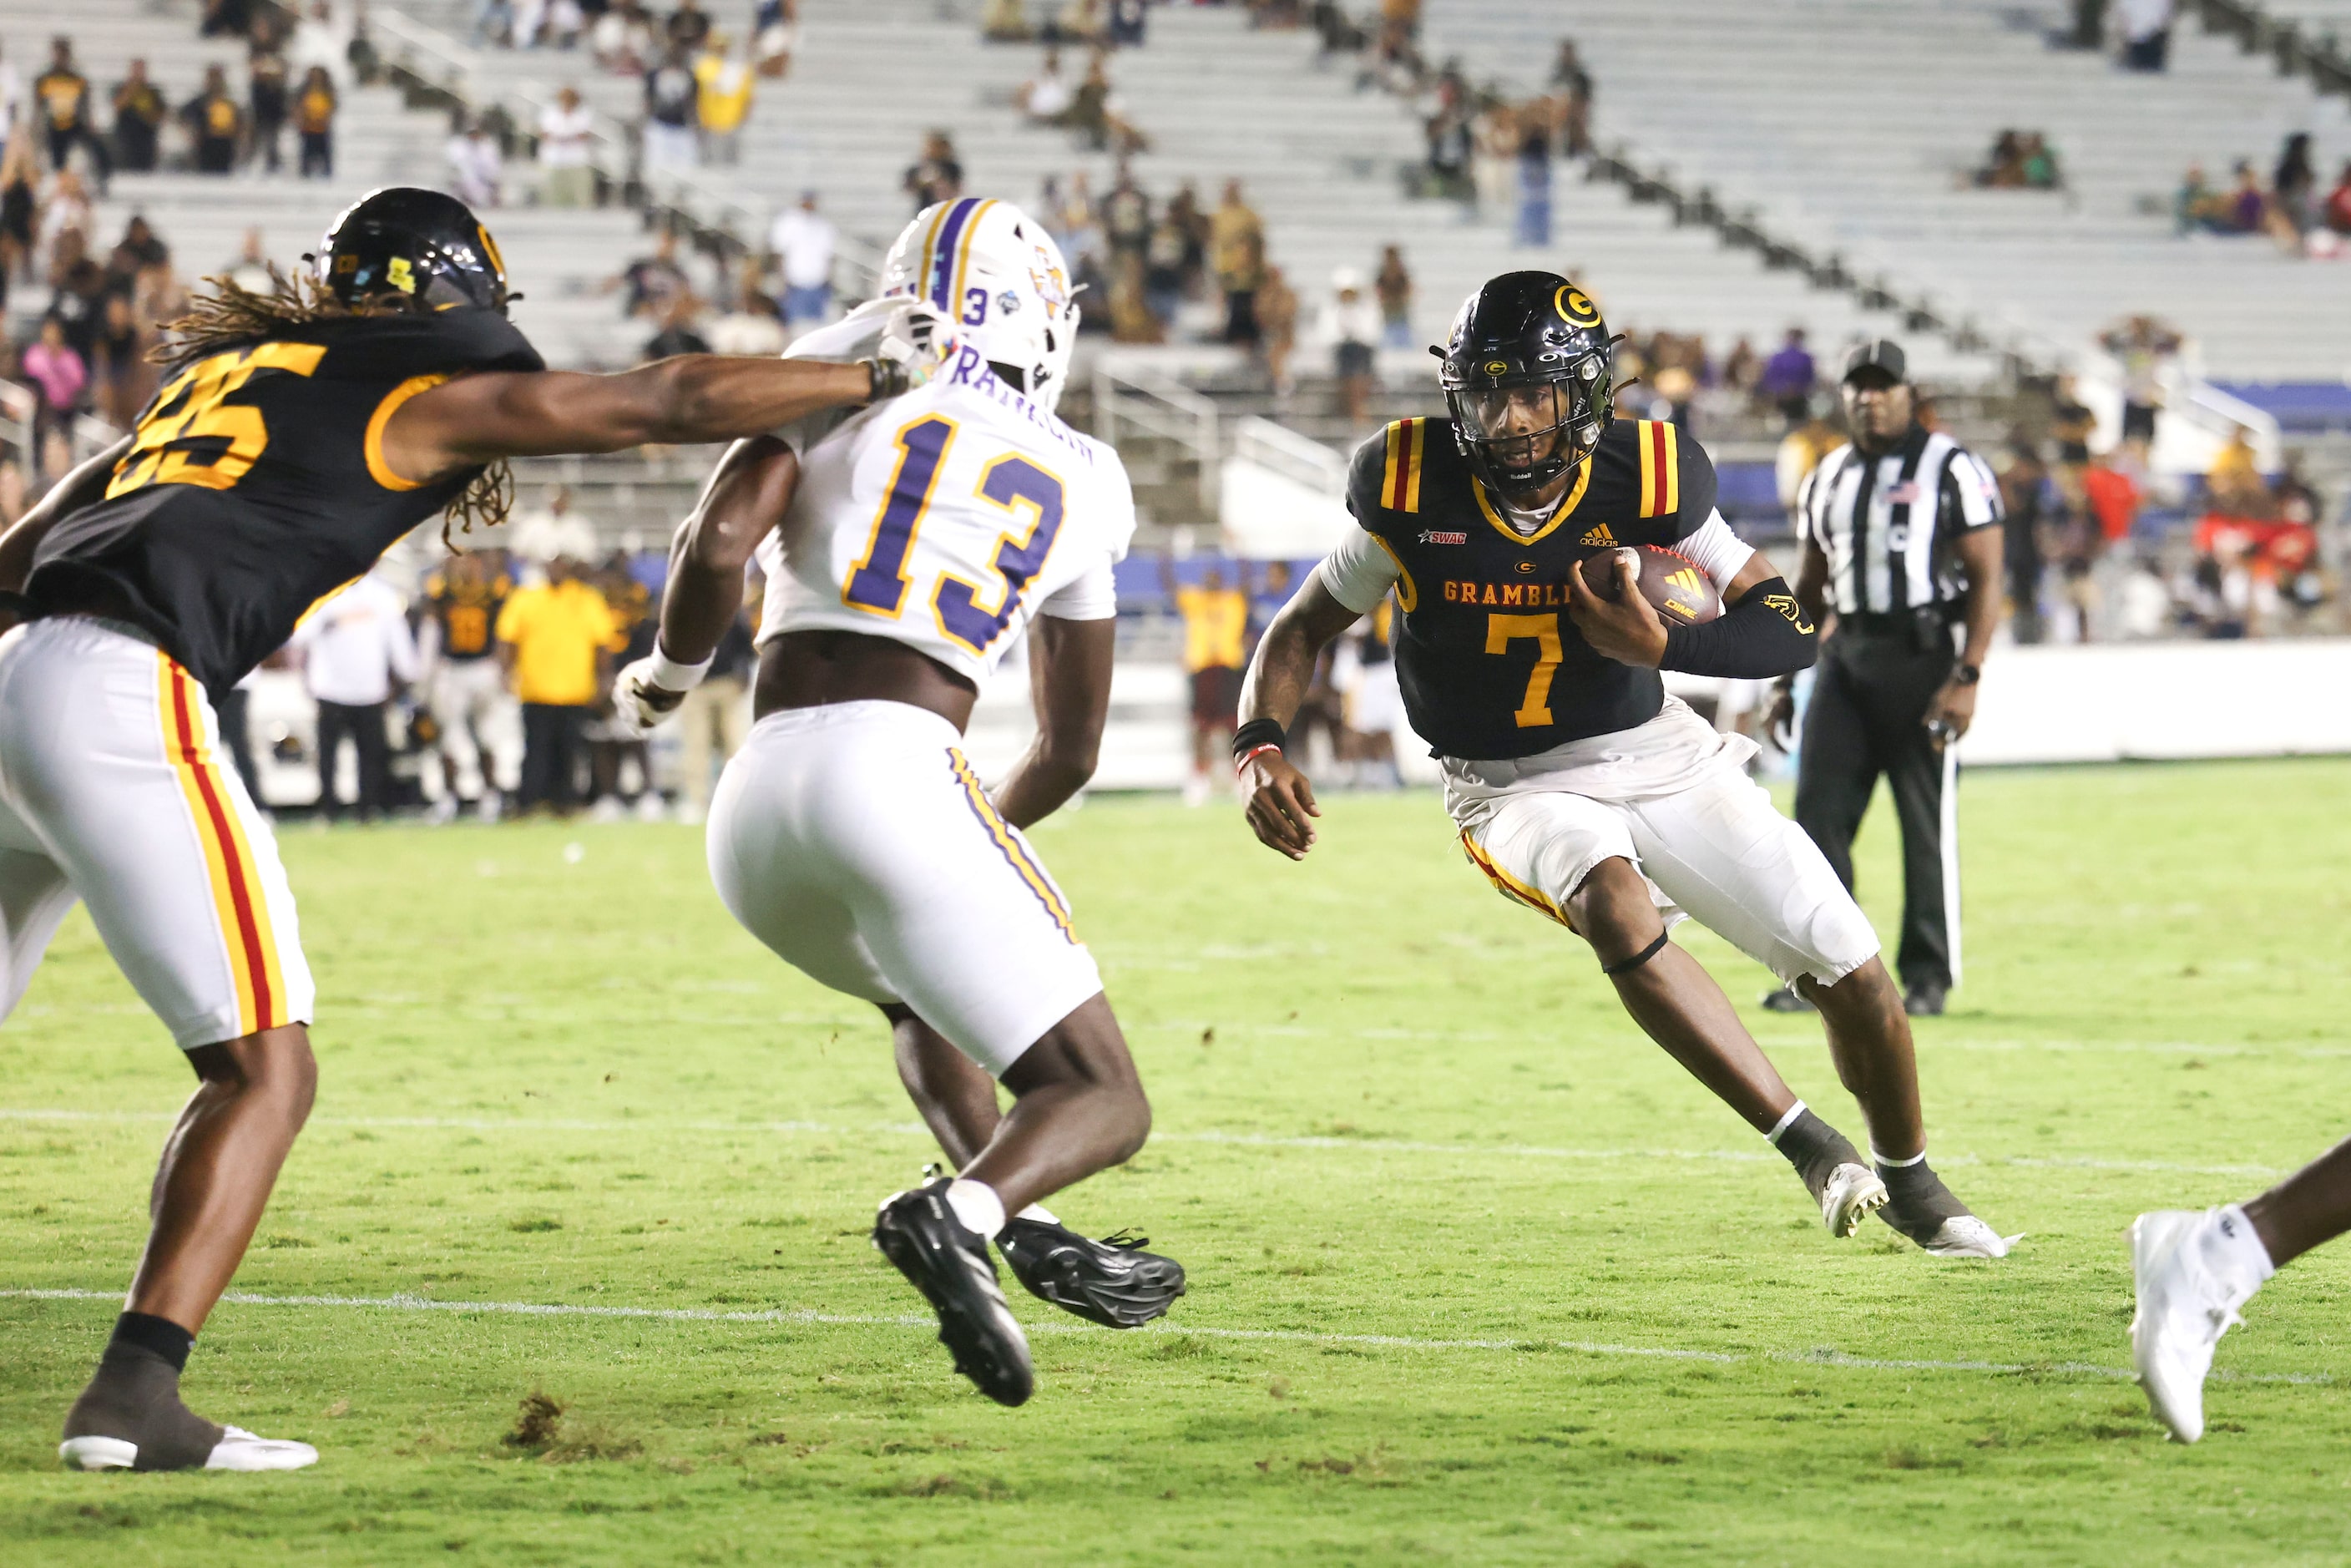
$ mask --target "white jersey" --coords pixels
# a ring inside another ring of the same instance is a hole
[[[833,628],[887,637],[913,647],[979,683],[1039,613],[1071,620],[1107,620],[1116,612],[1113,564],[1124,557],[1136,524],[1129,482],[1114,449],[1072,429],[999,381],[968,347],[927,386],[863,410],[823,416],[776,432],[799,456],[803,471],[791,507],[757,554],[768,584],[760,642],[790,631]],[[854,317],[800,339],[787,357],[851,361],[872,353],[879,321]]]

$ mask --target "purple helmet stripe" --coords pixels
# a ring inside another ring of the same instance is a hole
[[[980,198],[960,198],[947,214],[932,247],[932,274],[925,281],[927,294],[932,303],[942,310],[950,310],[954,265],[958,241],[967,223],[982,203]]]

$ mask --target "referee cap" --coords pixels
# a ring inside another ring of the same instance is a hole
[[[1850,381],[1858,371],[1875,368],[1890,376],[1896,384],[1907,382],[1907,359],[1901,347],[1891,340],[1878,339],[1864,342],[1855,347],[1846,357],[1841,381]]]

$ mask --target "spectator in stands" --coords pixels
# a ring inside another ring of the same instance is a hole
[[[993,42],[1028,42],[1035,36],[1027,17],[1023,0],[985,0],[981,16],[981,33],[984,40]]]
[[[1114,278],[1128,278],[1139,289],[1144,259],[1154,225],[1153,204],[1147,193],[1136,183],[1130,165],[1123,162],[1117,167],[1114,184],[1101,201],[1101,214]]]
[[[264,231],[258,226],[251,226],[246,231],[239,256],[222,268],[222,272],[239,287],[250,292],[267,293],[272,286]]]
[[[110,154],[91,122],[91,89],[74,63],[72,40],[61,36],[53,40],[51,66],[33,83],[33,93],[39,105],[49,162],[54,170],[63,172],[76,146],[87,149],[102,193],[110,171]]]
[[[693,293],[689,277],[676,258],[677,240],[675,233],[664,227],[657,234],[653,254],[632,260],[618,276],[605,282],[602,291],[623,290],[623,315],[628,318],[649,317],[664,319],[675,301]]]
[[[170,252],[143,215],[134,214],[127,223],[123,235],[108,257],[107,269],[110,288],[128,293],[138,274],[149,267],[168,262]]]
[[[592,521],[574,509],[569,489],[557,485],[547,491],[540,507],[519,515],[512,524],[511,549],[517,557],[542,566],[562,556],[578,560],[591,558],[597,551],[597,530]]]
[[[1100,44],[1107,26],[1103,0],[1062,0],[1054,19],[1046,25],[1040,36],[1049,43],[1073,42],[1085,45]]]
[[[5,151],[0,152],[0,302],[5,302],[6,285],[30,270],[36,248],[37,193],[39,176],[33,138],[20,134],[5,138]]]
[[[5,57],[5,51],[0,51],[0,126],[13,127],[17,123],[23,108],[24,84],[21,75],[13,60]]]
[[[223,67],[214,64],[207,67],[201,93],[181,108],[179,113],[192,138],[194,170],[202,174],[226,175],[234,170],[246,125],[245,111],[230,91]]]
[[[558,47],[570,48],[584,26],[586,19],[578,0],[521,0],[514,17],[510,42],[517,47],[534,48],[551,39]]]
[[[659,57],[653,22],[639,0],[618,0],[598,18],[590,33],[591,47],[601,68],[616,75],[637,75],[644,72]]]
[[[1171,204],[1164,207],[1151,228],[1144,256],[1142,280],[1143,305],[1157,327],[1156,340],[1164,341],[1175,326],[1186,290],[1186,258],[1192,246],[1187,227]]]
[[[2272,174],[2271,193],[2274,212],[2292,228],[2296,238],[2309,232],[2317,222],[2316,201],[2317,178],[2311,152],[2312,137],[2304,131],[2288,135]]]
[[[1223,341],[1254,347],[1261,336],[1256,298],[1265,272],[1265,238],[1261,218],[1244,199],[1239,180],[1228,181],[1220,205],[1212,217],[1209,262],[1227,303]]]
[[[2047,145],[2044,133],[2036,131],[2025,133],[2021,149],[2021,164],[2024,185],[2030,189],[2047,190],[2059,188],[2064,183],[2055,153]]]
[[[779,79],[789,73],[799,34],[798,0],[758,0],[752,24],[753,55],[759,76]]]
[[[2218,453],[2206,474],[2206,485],[2211,509],[2228,516],[2245,517],[2262,517],[2269,509],[2269,489],[2261,474],[2248,429],[2238,425]]]
[[[2050,499],[2055,494],[2048,467],[2042,462],[2037,444],[2022,431],[2011,433],[2007,461],[1997,475],[2002,504],[2003,555],[2011,633],[2020,643],[2039,643],[2044,634],[2039,596],[2046,566],[2043,536]]]
[[[115,87],[110,98],[115,165],[128,172],[151,172],[158,166],[161,129],[169,113],[166,99],[149,77],[145,59],[133,57],[128,64],[125,79]]]
[[[2088,441],[2095,429],[2095,414],[2079,399],[2077,379],[2071,373],[2059,374],[2052,393],[2051,434],[2055,444],[2055,460],[2060,469],[2077,468],[2089,461]]]
[[[691,170],[698,162],[696,117],[700,86],[683,49],[673,43],[659,65],[644,78],[643,164],[648,171],[664,169]]]
[[[1206,292],[1207,278],[1207,256],[1213,225],[1210,214],[1203,210],[1193,181],[1185,180],[1162,212],[1165,222],[1181,235],[1183,242],[1181,290],[1186,298],[1202,298]]]
[[[1722,365],[1720,382],[1725,390],[1742,402],[1754,397],[1761,371],[1761,361],[1749,338],[1742,334],[1736,341]]]
[[[477,209],[502,204],[503,159],[497,141],[491,136],[485,117],[470,117],[444,147],[444,159],[450,172],[452,192],[469,205]]]
[[[708,15],[702,10],[697,0],[680,0],[678,9],[668,17],[664,26],[664,36],[669,47],[690,59],[704,47],[712,30],[712,24]]]
[[[328,821],[339,820],[348,808],[340,796],[337,779],[343,740],[350,739],[356,752],[357,781],[355,806],[362,822],[381,818],[392,803],[387,716],[392,699],[417,679],[422,670],[402,593],[372,570],[329,598],[299,624],[291,644],[302,660],[305,684],[318,706],[316,758],[319,778],[319,803]]]
[[[38,247],[53,286],[75,259],[86,252],[88,237],[93,225],[94,213],[79,176],[69,170],[57,174],[47,200],[42,205],[38,234]],[[73,246],[68,252],[60,244],[68,235],[73,236]]]
[[[52,458],[51,438],[68,435],[72,418],[83,409],[90,378],[86,361],[68,340],[65,322],[53,313],[41,321],[37,340],[22,352],[22,371],[37,394],[33,436],[40,473],[50,478],[63,472]]]
[[[309,66],[293,103],[293,120],[299,145],[298,177],[329,180],[333,178],[333,126],[339,102],[333,78],[324,66]]]
[[[1295,390],[1290,365],[1295,350],[1300,302],[1280,267],[1268,265],[1257,291],[1255,308],[1260,336],[1259,346],[1275,397],[1285,399]]]
[[[514,13],[513,0],[475,0],[472,44],[476,49],[491,45],[505,46],[510,42]]]
[[[1046,48],[1038,73],[1015,89],[1014,105],[1032,122],[1055,124],[1069,109],[1074,94],[1062,72],[1059,48]]]
[[[150,369],[144,358],[148,341],[137,318],[132,296],[125,290],[110,289],[102,296],[102,312],[92,355],[98,412],[118,429],[130,430],[152,389]]]
[[[199,36],[204,37],[243,37],[249,29],[253,10],[251,0],[204,0]]]
[[[2202,232],[2228,232],[2230,225],[2228,198],[2210,185],[2202,163],[2190,163],[2173,199],[2175,231],[2181,235]]]
[[[518,803],[525,811],[545,808],[568,816],[578,800],[578,771],[589,714],[609,688],[611,650],[619,629],[604,597],[584,579],[580,560],[566,553],[547,562],[547,582],[516,591],[500,612],[496,629],[500,661],[523,710],[525,749]]]
[[[1796,513],[1802,483],[1828,454],[1847,444],[1848,435],[1826,416],[1830,402],[1817,397],[1812,401],[1805,420],[1792,426],[1780,443],[1774,457],[1775,487],[1780,504],[1788,514],[1791,525],[1802,526]]]
[[[705,162],[731,167],[738,162],[741,130],[750,111],[756,78],[748,60],[734,52],[727,34],[714,30],[694,69],[698,87],[696,111]]]
[[[1113,129],[1118,103],[1109,78],[1105,56],[1098,50],[1089,61],[1087,71],[1064,109],[1049,122],[1075,131],[1081,144],[1091,151],[1102,151],[1113,145]]]
[[[1780,350],[1765,361],[1756,384],[1757,397],[1778,409],[1792,426],[1805,419],[1817,382],[1816,365],[1806,347],[1803,329],[1790,328]]]
[[[289,114],[289,67],[278,45],[276,26],[266,16],[255,24],[248,59],[248,95],[251,137],[249,155],[261,162],[268,173],[276,174],[280,169],[279,138]]]
[[[1593,90],[1593,79],[1582,62],[1574,41],[1562,38],[1552,74],[1551,85],[1561,99],[1562,146],[1568,156],[1580,157],[1590,152],[1590,111]]]
[[[1105,16],[1105,39],[1113,47],[1141,47],[1146,41],[1148,0],[1108,0]]]
[[[1397,245],[1387,245],[1384,249],[1379,268],[1373,282],[1382,321],[1382,343],[1389,349],[1409,349],[1412,345],[1411,308],[1414,291],[1413,278]]]
[[[559,90],[555,102],[542,109],[538,122],[538,162],[542,172],[542,197],[549,206],[576,209],[594,204],[596,178],[590,162],[594,126],[593,116],[575,87],[567,84]]]
[[[647,362],[683,354],[705,354],[713,351],[709,341],[695,329],[694,324],[701,303],[691,295],[683,295],[672,300],[661,319],[661,329],[644,345],[641,358]]]
[[[737,291],[736,306],[713,322],[707,337],[713,351],[724,354],[761,357],[781,355],[789,341],[775,301],[758,289],[756,274],[747,266]]]
[[[963,170],[947,132],[935,129],[926,133],[921,155],[902,177],[902,188],[910,195],[916,212],[935,204],[956,199],[962,193]]]
[[[2023,164],[2022,134],[2013,129],[2004,129],[2000,131],[1985,162],[1975,172],[1974,183],[1980,187],[1995,189],[2020,188],[2026,183]]]
[[[1428,194],[1449,199],[1468,201],[1475,199],[1476,190],[1472,176],[1472,162],[1476,146],[1469,118],[1463,109],[1443,109],[1424,121]]]
[[[1342,267],[1332,276],[1332,297],[1325,306],[1321,334],[1332,344],[1342,411],[1351,429],[1364,424],[1375,382],[1377,346],[1384,333],[1381,312],[1367,293],[1364,278],[1356,268]]]
[[[339,92],[350,85],[354,28],[338,22],[329,0],[312,0],[308,11],[295,26],[285,50],[289,68],[304,75],[313,67],[325,68]]]
[[[2351,160],[2346,160],[2339,172],[2337,183],[2326,199],[2325,206],[2325,219],[2327,226],[2338,235],[2351,235]]]
[[[2167,71],[2168,45],[2178,0],[2116,0],[2113,8],[2122,45],[2122,64],[2126,69],[2147,72]]]
[[[2233,167],[2235,184],[2225,199],[2224,231],[2240,234],[2258,234],[2265,227],[2268,207],[2268,198],[2252,164],[2241,159]]]
[[[52,294],[47,314],[62,325],[68,343],[81,356],[86,366],[91,366],[104,316],[104,304],[109,287],[105,269],[89,254],[83,232],[75,229],[65,236],[52,277]]]
[[[769,234],[768,250],[783,287],[781,317],[788,331],[794,336],[822,322],[831,315],[831,278],[839,235],[833,225],[820,213],[818,193],[804,191],[798,204],[777,217]]]
[[[1531,112],[1522,125],[1520,144],[1517,154],[1518,200],[1514,241],[1520,247],[1547,248],[1552,242],[1552,144],[1548,128]]]

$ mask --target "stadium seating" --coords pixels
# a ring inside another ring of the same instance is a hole
[[[2314,131],[2324,168],[2351,151],[2351,107],[2275,75],[2269,62],[2180,23],[2168,75],[2126,75],[2100,56],[2048,47],[2066,7],[1977,0],[1809,0],[1762,8],[1736,0],[1696,0],[1671,7],[1599,0],[1575,8],[1571,26],[1598,84],[1593,122],[1604,143],[1624,139],[1655,153],[1735,211],[1754,204],[1782,233],[1849,256],[1862,277],[1889,274],[1996,338],[2071,352],[2119,312],[2147,309],[2177,321],[2194,336],[2208,374],[2251,380],[2339,380],[2351,363],[2351,318],[2340,308],[2345,279],[2333,267],[2291,263],[2262,239],[2175,238],[2168,201],[2188,164],[2200,162],[2217,180],[2241,157],[2265,172],[2287,131]],[[1534,87],[1564,19],[1517,0],[1430,0],[1426,26],[1431,55],[1460,54],[1473,76]],[[2043,130],[2061,157],[2070,189],[2062,193],[1959,188],[2001,128]]]

